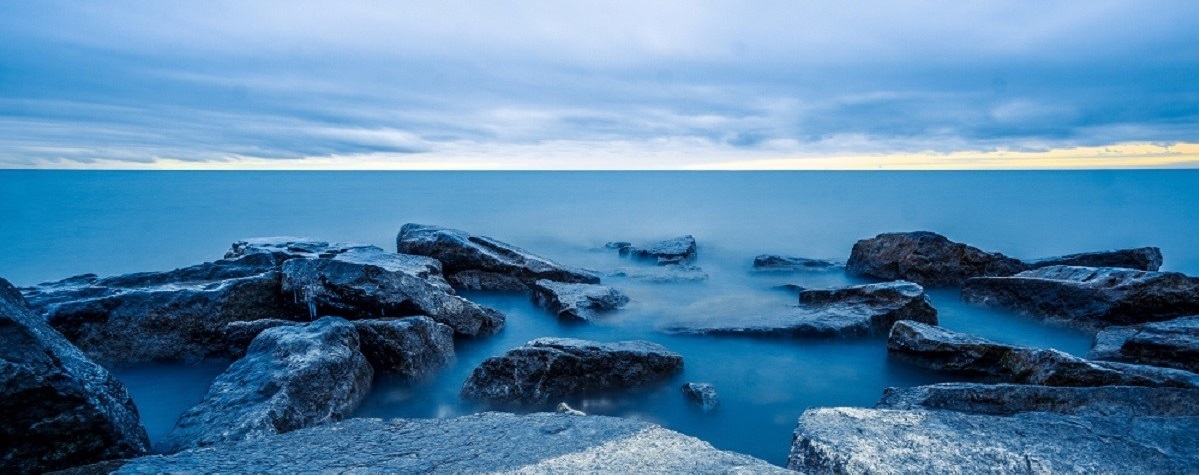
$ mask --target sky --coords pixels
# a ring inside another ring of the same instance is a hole
[[[919,169],[1199,167],[1199,2],[1188,1],[656,1],[316,2],[302,1],[0,1],[0,168],[293,169]]]

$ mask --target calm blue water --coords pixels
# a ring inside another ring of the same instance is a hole
[[[447,417],[481,409],[457,401],[459,385],[481,360],[540,336],[566,336],[602,340],[645,339],[660,343],[685,356],[685,374],[655,387],[567,402],[587,412],[642,418],[775,463],[784,463],[796,418],[809,406],[874,404],[885,387],[931,383],[943,377],[887,359],[884,341],[767,340],[673,336],[654,331],[659,324],[680,319],[718,318],[788,304],[793,297],[769,288],[782,282],[814,287],[853,283],[841,274],[755,274],[749,270],[752,257],[763,252],[844,259],[855,240],[882,232],[927,229],[973,245],[1019,257],[1034,257],[1108,248],[1153,245],[1163,248],[1166,269],[1199,275],[1199,171],[980,172],[158,172],[0,172],[0,275],[21,286],[91,271],[102,275],[172,268],[219,258],[234,239],[267,235],[295,235],[371,243],[393,250],[395,232],[406,222],[438,223],[496,237],[572,265],[604,271],[630,264],[600,246],[610,240],[644,241],[691,233],[701,242],[699,263],[712,277],[706,283],[661,285],[607,278],[634,299],[627,308],[591,326],[562,324],[518,295],[471,293],[468,297],[508,313],[508,328],[492,338],[459,342],[457,363],[419,384],[381,380],[358,414],[376,417]],[[131,389],[153,440],[169,432],[177,415],[197,401],[224,365],[214,362],[196,366],[123,368],[117,374]],[[998,311],[962,305],[955,289],[930,292],[945,327],[1012,343],[1050,347],[1081,355],[1089,348],[1090,335]],[[720,392],[722,407],[706,415],[686,403],[677,387],[687,381],[712,382]]]

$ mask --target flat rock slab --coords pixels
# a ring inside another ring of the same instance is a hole
[[[1087,357],[1094,359],[1129,362],[1181,369],[1193,372],[1199,372],[1199,316],[1190,316],[1177,319],[1128,327],[1111,327],[1098,333],[1095,338],[1095,345]]]
[[[683,369],[683,358],[660,345],[643,341],[630,341],[606,343],[564,338],[540,338],[508,351],[504,355],[488,358],[474,370],[462,387],[461,396],[466,399],[500,402],[542,403],[565,396],[577,395],[631,387],[669,378]]]
[[[1199,417],[1086,417],[1044,413],[1027,413],[1004,416],[969,414],[947,411],[840,408],[823,408],[806,410],[798,423],[787,467],[805,473],[869,474],[1052,473],[1125,473],[1136,474],[1193,473],[1199,465],[1199,453],[1194,450],[1195,434],[1199,433]]]
[[[845,269],[849,274],[887,280],[905,280],[932,287],[939,287],[959,285],[970,277],[1011,275],[1026,269],[1025,263],[997,252],[989,252],[964,244],[951,241],[947,237],[931,232],[919,231],[900,233],[885,233],[872,238],[858,241],[853,247]]]
[[[1009,384],[944,383],[932,385],[904,388],[887,388],[876,408],[895,409],[930,409],[983,414],[1006,415],[1028,412],[1049,412],[1069,415],[1127,417],[1188,417],[1199,416],[1199,389],[1125,386],[1067,387]]]
[[[422,473],[443,474],[474,473],[705,473],[776,474],[793,473],[748,456],[719,450],[705,442],[646,422],[610,417],[539,413],[531,414],[483,413],[448,419],[354,419],[264,439],[189,451],[169,456],[148,456],[130,461],[115,473],[127,474],[198,472],[238,474],[277,473]]]
[[[1085,327],[1136,324],[1164,320],[1199,313],[1199,279],[1178,273],[1141,271],[1118,268],[1103,268],[1068,266],[1052,266],[1023,272],[1009,277],[981,277],[967,280],[962,286],[962,300],[982,306],[1005,308],[1032,315]]]
[[[609,248],[617,249],[620,255],[638,259],[654,261],[659,265],[679,265],[693,263],[697,256],[697,243],[693,236],[687,235],[666,240],[640,245],[636,245],[626,242],[611,242],[605,245]]]
[[[652,283],[693,283],[707,281],[710,276],[698,266],[688,265],[668,265],[652,267],[620,267],[614,270],[609,275],[613,277],[620,277]]]
[[[753,267],[756,271],[771,272],[819,272],[844,270],[846,263],[830,260],[774,255],[759,255],[754,258]]]
[[[538,305],[550,311],[562,319],[580,321],[589,321],[595,318],[597,314],[613,311],[629,302],[628,297],[621,292],[611,287],[595,284],[562,283],[543,279],[536,282],[531,288],[533,301]]]
[[[1158,271],[1162,265],[1163,257],[1159,248],[1155,247],[1136,248],[1091,252],[1044,258],[1026,261],[1026,265],[1030,268],[1038,268],[1059,265],[1097,267],[1117,267],[1148,271]]]

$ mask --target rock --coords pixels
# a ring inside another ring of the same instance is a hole
[[[275,237],[263,237],[244,239],[233,243],[230,250],[225,253],[225,259],[234,259],[250,255],[261,254],[271,256],[278,263],[294,258],[329,258],[356,249],[380,249],[375,246],[363,244],[331,243],[326,241],[303,237],[277,236]]]
[[[1096,343],[1088,357],[1094,359],[1129,362],[1174,368],[1199,373],[1199,315],[1161,322],[1151,323],[1134,327],[1111,327],[1096,335]]]
[[[991,277],[970,279],[962,286],[962,299],[967,302],[990,307],[1000,307],[1088,328],[1115,324],[1124,325],[1158,321],[1199,313],[1199,279],[1172,272],[1153,272],[1124,269],[1063,266],[1052,266],[1023,272],[1010,277]]]
[[[490,290],[523,290],[536,281],[542,279],[571,283],[599,283],[599,278],[584,271],[567,267],[517,247],[483,236],[476,236],[459,230],[429,225],[409,223],[403,226],[397,236],[397,252],[431,257],[441,262],[448,281],[459,288]]]
[[[170,452],[231,441],[252,440],[339,420],[351,414],[369,391],[374,372],[359,350],[359,336],[353,325],[339,318],[326,317],[304,326],[286,326],[267,329],[255,338],[245,357],[235,362],[215,380],[201,402],[180,416],[175,429],[158,447],[161,451]]]
[[[818,259],[773,255],[760,255],[754,258],[753,265],[754,269],[760,271],[782,271],[786,272],[807,271],[826,271],[843,270],[845,266],[844,263],[823,259]]]
[[[362,352],[376,372],[393,374],[408,378],[417,378],[425,376],[450,363],[455,358],[453,335],[453,329],[424,316],[416,316],[398,319],[360,320],[352,322],[359,333]]]
[[[893,327],[888,342],[889,351],[919,365],[935,370],[979,376],[994,382],[1056,386],[1105,386],[1110,385],[1139,386],[1199,387],[1199,375],[1185,371],[1149,366],[1099,361],[1091,361],[1051,349],[1037,349],[1007,345],[915,322],[899,321]]]
[[[799,306],[781,308],[776,314],[751,314],[717,321],[703,320],[680,322],[664,328],[667,332],[690,334],[754,335],[793,337],[860,337],[885,335],[898,320],[912,320],[933,324],[937,324],[937,314],[921,286],[908,282],[897,281],[832,289],[806,289],[799,292]]]
[[[1044,413],[1026,413],[1004,416],[969,414],[947,411],[840,408],[821,408],[806,410],[798,422],[787,467],[805,473],[872,474],[929,473],[1119,473],[1139,474],[1190,473],[1199,465],[1199,454],[1194,449],[1194,434],[1199,433],[1199,417],[1086,417]]]
[[[565,402],[560,402],[554,412],[560,413],[577,416],[586,416],[586,413],[572,408]]]
[[[263,331],[269,328],[284,326],[304,325],[302,322],[270,318],[247,321],[238,321],[227,323],[223,331],[223,336],[227,349],[223,355],[233,359],[239,359],[245,356],[246,351],[254,339]]]
[[[576,417],[549,413],[520,415],[504,413],[484,413],[454,418],[380,420],[376,419],[354,419],[268,438],[189,451],[169,456],[153,456],[132,460],[117,473],[403,473],[683,473],[791,473],[751,457],[715,449],[708,443],[643,421],[603,416]]]
[[[934,385],[905,388],[887,388],[876,408],[895,409],[932,409],[983,414],[1006,415],[1028,412],[1048,412],[1070,415],[1134,417],[1186,417],[1199,416],[1199,389],[1125,386],[1079,387],[1063,387],[1007,384],[943,383]]]
[[[658,344],[641,341],[606,343],[564,338],[539,338],[509,351],[502,356],[488,358],[474,370],[463,386],[461,396],[466,399],[500,402],[528,402],[541,403],[561,397],[636,386],[650,382],[665,379],[682,370],[683,358]]]
[[[617,249],[621,255],[639,259],[655,261],[659,265],[677,265],[688,264],[694,261],[697,255],[697,245],[695,239],[690,235],[679,237],[638,246],[625,242],[609,242],[605,247]]]
[[[873,238],[858,241],[853,247],[845,269],[849,274],[888,280],[903,279],[923,285],[938,287],[959,285],[969,277],[986,276],[1006,276],[1025,270],[1025,266],[1021,261],[998,253],[986,252],[968,245],[951,241],[944,236],[931,232],[920,231],[914,232],[881,234]]]
[[[668,265],[656,267],[621,267],[614,270],[609,276],[616,277],[621,277],[653,283],[686,283],[701,282],[707,280],[709,276],[699,266],[683,265]]]
[[[711,384],[690,382],[685,384],[681,387],[682,391],[687,398],[699,406],[705,413],[715,409],[719,404],[719,399],[715,388]]]
[[[1074,254],[1026,261],[1026,265],[1031,269],[1059,265],[1097,267],[1117,267],[1148,271],[1159,271],[1163,260],[1160,249],[1156,247],[1141,247],[1143,248],[1124,249]]]
[[[562,283],[542,279],[536,282],[531,287],[533,301],[538,305],[550,311],[562,319],[585,321],[590,321],[599,313],[611,311],[628,303],[629,298],[615,288],[593,284]]]
[[[102,367],[91,360],[27,308],[25,300],[7,280],[0,279],[0,473],[38,473],[111,459],[137,456],[146,453],[149,447],[146,431],[139,421],[138,412],[125,387]]]

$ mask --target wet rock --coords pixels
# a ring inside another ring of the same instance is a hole
[[[763,271],[797,272],[828,271],[838,271],[845,269],[845,264],[840,262],[823,259],[818,259],[773,255],[760,255],[754,258],[753,264],[754,270]]]
[[[555,398],[630,387],[668,378],[683,369],[683,357],[657,344],[641,341],[605,343],[563,338],[540,338],[529,342],[500,356],[489,358],[474,370],[460,391],[463,398],[499,402],[544,402]]]
[[[1175,368],[1199,373],[1199,316],[1190,316],[1182,318],[1132,327],[1111,327],[1096,335],[1096,343],[1088,357],[1094,359],[1128,362]]]
[[[1199,433],[1199,417],[1083,417],[1040,412],[1000,416],[943,411],[842,408],[807,409],[799,420],[788,461],[788,468],[805,473],[872,474],[909,473],[1105,473],[1115,471],[1138,474],[1189,473],[1199,464],[1199,454],[1193,448],[1194,434]]]
[[[592,320],[597,314],[612,311],[628,303],[629,299],[622,292],[610,287],[593,284],[564,283],[545,280],[539,280],[531,286],[533,302],[557,315],[561,319],[588,321]]]
[[[1199,279],[1172,272],[1153,272],[1116,268],[1102,268],[1063,266],[1052,266],[1023,272],[1009,277],[990,277],[969,279],[962,287],[962,299],[967,302],[984,306],[1006,308],[1021,312],[1083,327],[1101,327],[1115,324],[1124,325],[1158,321],[1199,313]]]
[[[565,402],[560,402],[554,412],[561,413],[576,416],[586,416],[586,413],[572,408]]]
[[[791,337],[856,337],[885,335],[894,323],[901,320],[912,320],[933,324],[937,324],[937,314],[921,286],[910,282],[897,281],[832,289],[806,289],[799,292],[799,306],[780,309],[777,313],[768,315],[752,314],[717,321],[705,320],[681,322],[663,329],[671,333],[780,336]]]
[[[1159,271],[1163,260],[1160,249],[1156,247],[1137,248],[1083,253],[1052,257],[1026,261],[1026,265],[1031,269],[1059,265],[1095,267],[1117,267],[1148,271]]]
[[[1137,417],[1186,417],[1199,416],[1199,389],[1125,386],[1079,387],[1064,387],[1010,384],[944,383],[910,388],[887,388],[876,408],[895,409],[934,409],[983,414],[1008,415],[1026,412],[1048,412],[1071,415]]]
[[[218,376],[201,402],[181,416],[174,430],[158,447],[161,451],[170,452],[232,441],[253,440],[339,420],[348,416],[358,406],[369,390],[373,376],[372,368],[359,350],[359,336],[353,325],[340,318],[326,317],[304,326],[286,326],[267,329],[255,338],[245,357],[233,363],[226,372]]]
[[[643,281],[651,283],[690,283],[706,281],[710,276],[699,267],[688,265],[669,265],[654,267],[621,267],[614,270],[609,276],[619,277]]]
[[[263,331],[267,329],[282,326],[304,325],[298,321],[268,318],[248,321],[237,321],[228,323],[223,330],[223,336],[227,349],[223,355],[237,360],[245,356],[246,351],[254,339]]]
[[[102,367],[91,360],[27,308],[25,300],[8,281],[0,278],[0,473],[38,473],[111,459],[137,456],[145,453],[149,447],[147,435],[138,418],[138,412],[125,387]]]
[[[994,252],[987,252],[968,245],[951,241],[944,236],[931,232],[920,231],[914,232],[881,234],[873,238],[858,241],[853,247],[845,269],[849,274],[887,280],[903,279],[927,286],[941,287],[959,285],[969,277],[986,276],[1006,276],[1025,270],[1025,265],[1019,260]]]
[[[425,376],[445,366],[454,359],[453,328],[423,316],[395,319],[361,320],[352,322],[359,334],[362,352],[376,372],[399,375],[408,378],[417,378]]]
[[[625,242],[609,242],[605,247],[617,249],[620,255],[638,259],[655,261],[659,265],[677,265],[688,264],[694,261],[697,255],[697,245],[695,239],[690,235],[679,237],[638,246]]]
[[[244,239],[233,243],[230,250],[225,253],[225,259],[234,259],[250,255],[256,255],[261,254],[271,256],[278,264],[293,258],[330,258],[354,249],[380,249],[375,246],[363,244],[335,243],[305,237],[277,236],[275,237],[263,237]]]
[[[536,281],[542,279],[572,283],[599,283],[599,278],[582,270],[567,267],[517,247],[488,237],[472,235],[463,231],[438,226],[410,223],[403,226],[397,236],[397,252],[431,257],[441,262],[448,281],[459,288],[489,290],[523,290]]]
[[[685,384],[681,387],[682,391],[687,398],[701,408],[705,413],[714,410],[719,404],[719,399],[715,388],[711,384],[690,382]]]
[[[1091,361],[1051,349],[1041,349],[1012,346],[915,322],[901,321],[894,325],[888,341],[889,352],[916,364],[935,370],[978,376],[994,382],[1056,386],[1106,386],[1110,385],[1137,386],[1199,387],[1199,375],[1185,371],[1150,366],[1100,361]]]

